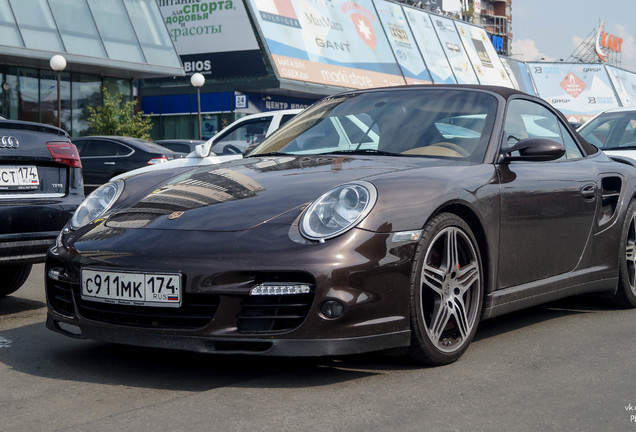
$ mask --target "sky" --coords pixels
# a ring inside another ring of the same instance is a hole
[[[594,29],[598,29],[605,19],[605,31],[623,39],[620,67],[636,73],[636,0],[512,0],[512,29],[513,35],[512,58],[525,61],[541,60],[552,61],[567,60]]]

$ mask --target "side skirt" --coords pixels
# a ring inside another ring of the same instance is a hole
[[[602,278],[578,282],[574,279],[570,278],[557,277],[495,291],[486,295],[482,312],[482,320],[486,319],[571,296],[590,293],[604,293],[611,294],[615,292],[618,286],[618,275],[610,276],[604,273]],[[568,284],[564,285],[565,280]]]

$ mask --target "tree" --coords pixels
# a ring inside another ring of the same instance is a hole
[[[89,106],[87,107],[90,113],[87,123],[98,135],[114,135],[135,137],[145,139],[150,139],[149,131],[153,128],[149,117],[143,117],[143,112],[134,113],[135,101],[123,103],[121,94],[111,95],[108,91],[106,87],[102,87],[103,99],[103,104],[95,109]]]

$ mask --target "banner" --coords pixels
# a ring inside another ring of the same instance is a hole
[[[206,80],[216,80],[230,79],[240,76],[253,76],[266,75],[267,71],[258,44],[245,8],[241,0],[226,0],[214,2],[178,2],[170,0],[157,0],[158,5],[175,48],[180,57],[186,74],[201,73],[206,76]]]
[[[455,21],[458,32],[475,71],[480,84],[487,85],[498,85],[512,88],[513,86],[493,45],[486,32],[483,28],[468,24],[464,22]]]
[[[432,83],[431,77],[422,56],[415,43],[415,39],[408,25],[401,6],[395,3],[388,2],[383,0],[374,0],[375,7],[388,39],[390,45],[407,84],[428,84]]]
[[[520,90],[532,95],[537,96],[536,92],[532,83],[532,80],[525,62],[519,61],[504,57],[500,57],[502,63],[515,89]]]
[[[636,74],[631,72],[607,65],[606,68],[621,103],[624,107],[636,106]]]
[[[408,7],[403,7],[405,15],[419,49],[423,57],[432,79],[435,84],[456,84],[457,82],[440,41],[434,28],[429,14],[421,10]]]
[[[469,57],[466,53],[461,40],[458,34],[453,20],[451,19],[435,15],[430,15],[434,27],[440,42],[453,71],[458,84],[480,84],[471,64]]]
[[[335,0],[329,1],[295,0],[248,0],[273,61],[274,66],[280,78],[348,88],[366,88],[406,84],[386,37],[371,0]]]
[[[181,55],[235,51],[258,50],[259,47],[244,6],[242,0],[231,0],[189,3],[183,2],[175,2],[168,0],[157,0],[158,4],[177,52]]]
[[[540,96],[562,112],[569,120],[579,122],[585,121],[601,111],[620,106],[616,97],[608,75],[604,66],[600,64],[556,63],[527,63],[537,91]]]

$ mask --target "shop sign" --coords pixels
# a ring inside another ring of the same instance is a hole
[[[596,52],[599,58],[604,62],[606,62],[608,57],[612,52],[616,53],[620,53],[622,49],[622,45],[623,39],[617,36],[611,34],[604,31],[605,21],[603,21],[598,32],[596,40]]]

